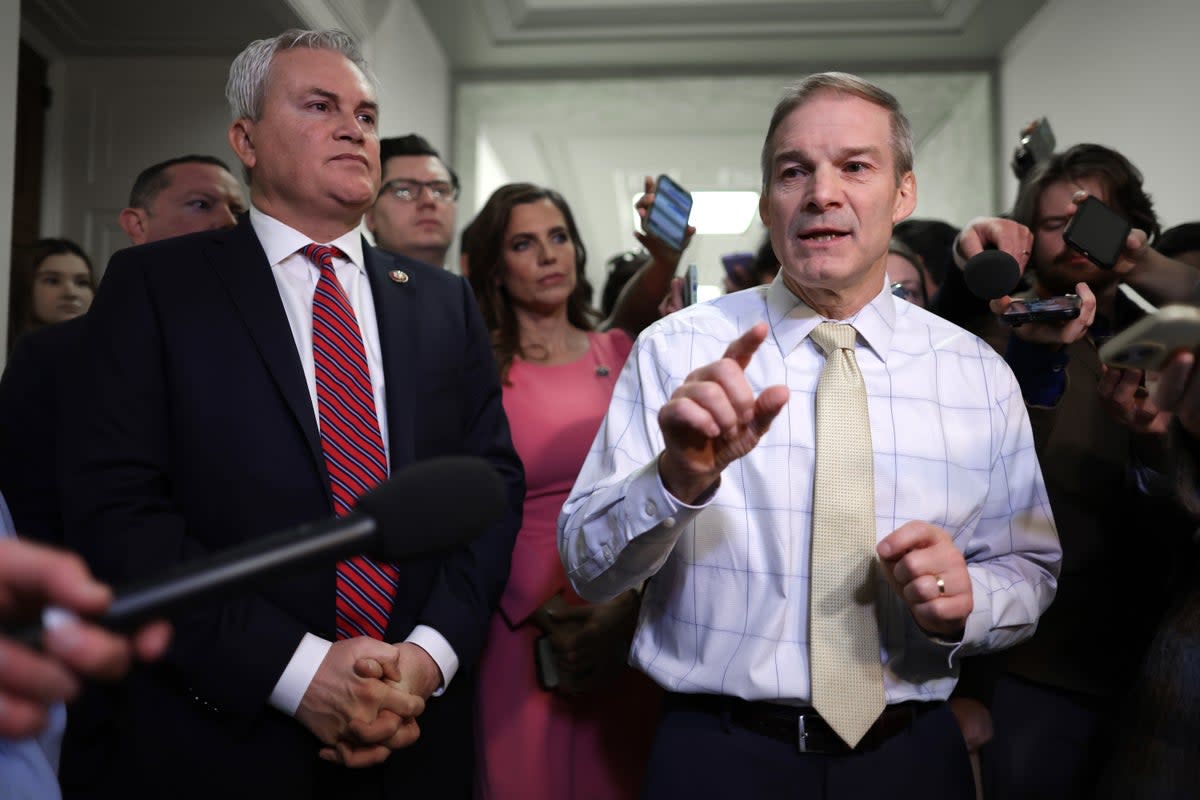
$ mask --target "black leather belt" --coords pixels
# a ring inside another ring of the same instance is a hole
[[[796,707],[716,695],[669,693],[666,699],[667,709],[704,712],[718,715],[732,724],[750,731],[794,745],[802,753],[845,754],[874,750],[896,735],[910,729],[919,716],[938,707],[940,702],[906,702],[887,706],[878,719],[854,748],[850,748],[811,707]]]

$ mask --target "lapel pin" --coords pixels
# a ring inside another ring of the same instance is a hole
[[[388,273],[391,280],[399,284],[403,284],[408,282],[409,278],[408,274],[402,270],[393,270]]]
[[[609,368],[603,365],[598,365],[595,370],[595,374],[600,377],[604,377],[609,375]]]

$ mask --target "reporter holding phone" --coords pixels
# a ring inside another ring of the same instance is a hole
[[[582,464],[636,334],[658,316],[657,305],[669,287],[681,253],[653,237],[638,235],[651,257],[620,294],[611,317],[601,321],[585,300],[584,268],[586,252],[569,206],[556,191],[520,182],[497,188],[473,222],[467,250],[471,283],[489,329],[503,385],[503,401],[518,454],[525,465],[528,489],[508,583],[492,622],[480,669],[477,797],[490,799],[557,800],[636,797],[658,708],[658,689],[625,665],[639,601],[636,591],[626,591],[604,603],[586,604],[569,586],[555,546],[555,521]],[[646,178],[646,194],[637,204],[643,219],[654,198],[654,180]],[[535,647],[544,656],[542,678],[560,677],[554,687],[540,687]]]
[[[959,242],[962,255],[970,256],[990,244],[1028,262],[1036,297],[1076,294],[1081,298],[1079,317],[1062,322],[1036,322],[1012,328],[1001,346],[1021,385],[1035,434],[1037,451],[1064,551],[1058,595],[1032,639],[994,658],[998,679],[988,688],[994,737],[982,750],[985,791],[991,797],[1092,797],[1100,768],[1111,752],[1112,733],[1124,725],[1122,706],[1156,625],[1168,601],[1171,565],[1178,563],[1183,521],[1165,492],[1165,418],[1144,389],[1140,372],[1107,369],[1100,361],[1097,347],[1115,331],[1118,287],[1123,280],[1157,303],[1196,281],[1183,273],[1185,265],[1169,263],[1150,248],[1160,228],[1139,170],[1119,153],[1101,145],[1079,144],[1038,164],[1021,188],[1011,220],[983,219],[968,224]],[[1066,243],[1063,232],[1086,197],[1096,198],[1133,226],[1111,268],[1103,269]],[[991,302],[996,315],[1008,311],[1012,297]],[[1144,576],[1133,591],[1121,591],[1133,575]]]

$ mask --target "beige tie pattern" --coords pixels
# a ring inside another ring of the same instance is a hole
[[[827,357],[816,390],[816,444],[810,577],[810,654],[812,706],[850,747],[855,746],[885,708],[878,628],[875,613],[875,522],[872,444],[865,385],[854,355],[856,330],[849,324],[820,323],[809,335]]]

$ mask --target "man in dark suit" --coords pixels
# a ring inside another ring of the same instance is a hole
[[[503,517],[473,543],[449,554],[390,565],[355,561],[369,585],[347,589],[345,563],[266,582],[256,591],[190,610],[176,618],[176,637],[163,662],[131,674],[106,774],[92,777],[92,792],[125,796],[381,797],[426,791],[466,797],[470,784],[472,675],[489,619],[507,576],[525,483],[511,444],[488,340],[468,285],[456,275],[366,246],[355,230],[381,179],[374,84],[354,43],[341,33],[291,31],[250,45],[233,63],[227,92],[235,115],[229,141],[249,174],[252,209],[233,230],[203,233],[126,250],[114,256],[88,319],[89,409],[73,421],[63,478],[68,542],[81,550],[99,576],[116,584],[155,575],[183,561],[346,509],[348,483],[371,484],[384,471],[445,454],[485,456],[505,479],[509,498]],[[373,630],[357,594],[377,598]]]
[[[25,334],[16,342],[0,380],[0,489],[8,500],[16,528],[22,537],[61,546],[63,537],[56,464],[59,423],[62,413],[69,413],[82,401],[70,388],[82,346],[83,318],[78,317]],[[148,166],[137,176],[131,190],[129,204],[119,215],[120,225],[135,245],[206,230],[233,227],[237,215],[245,212],[246,202],[241,186],[224,162],[212,156],[191,154],[174,158]]]

